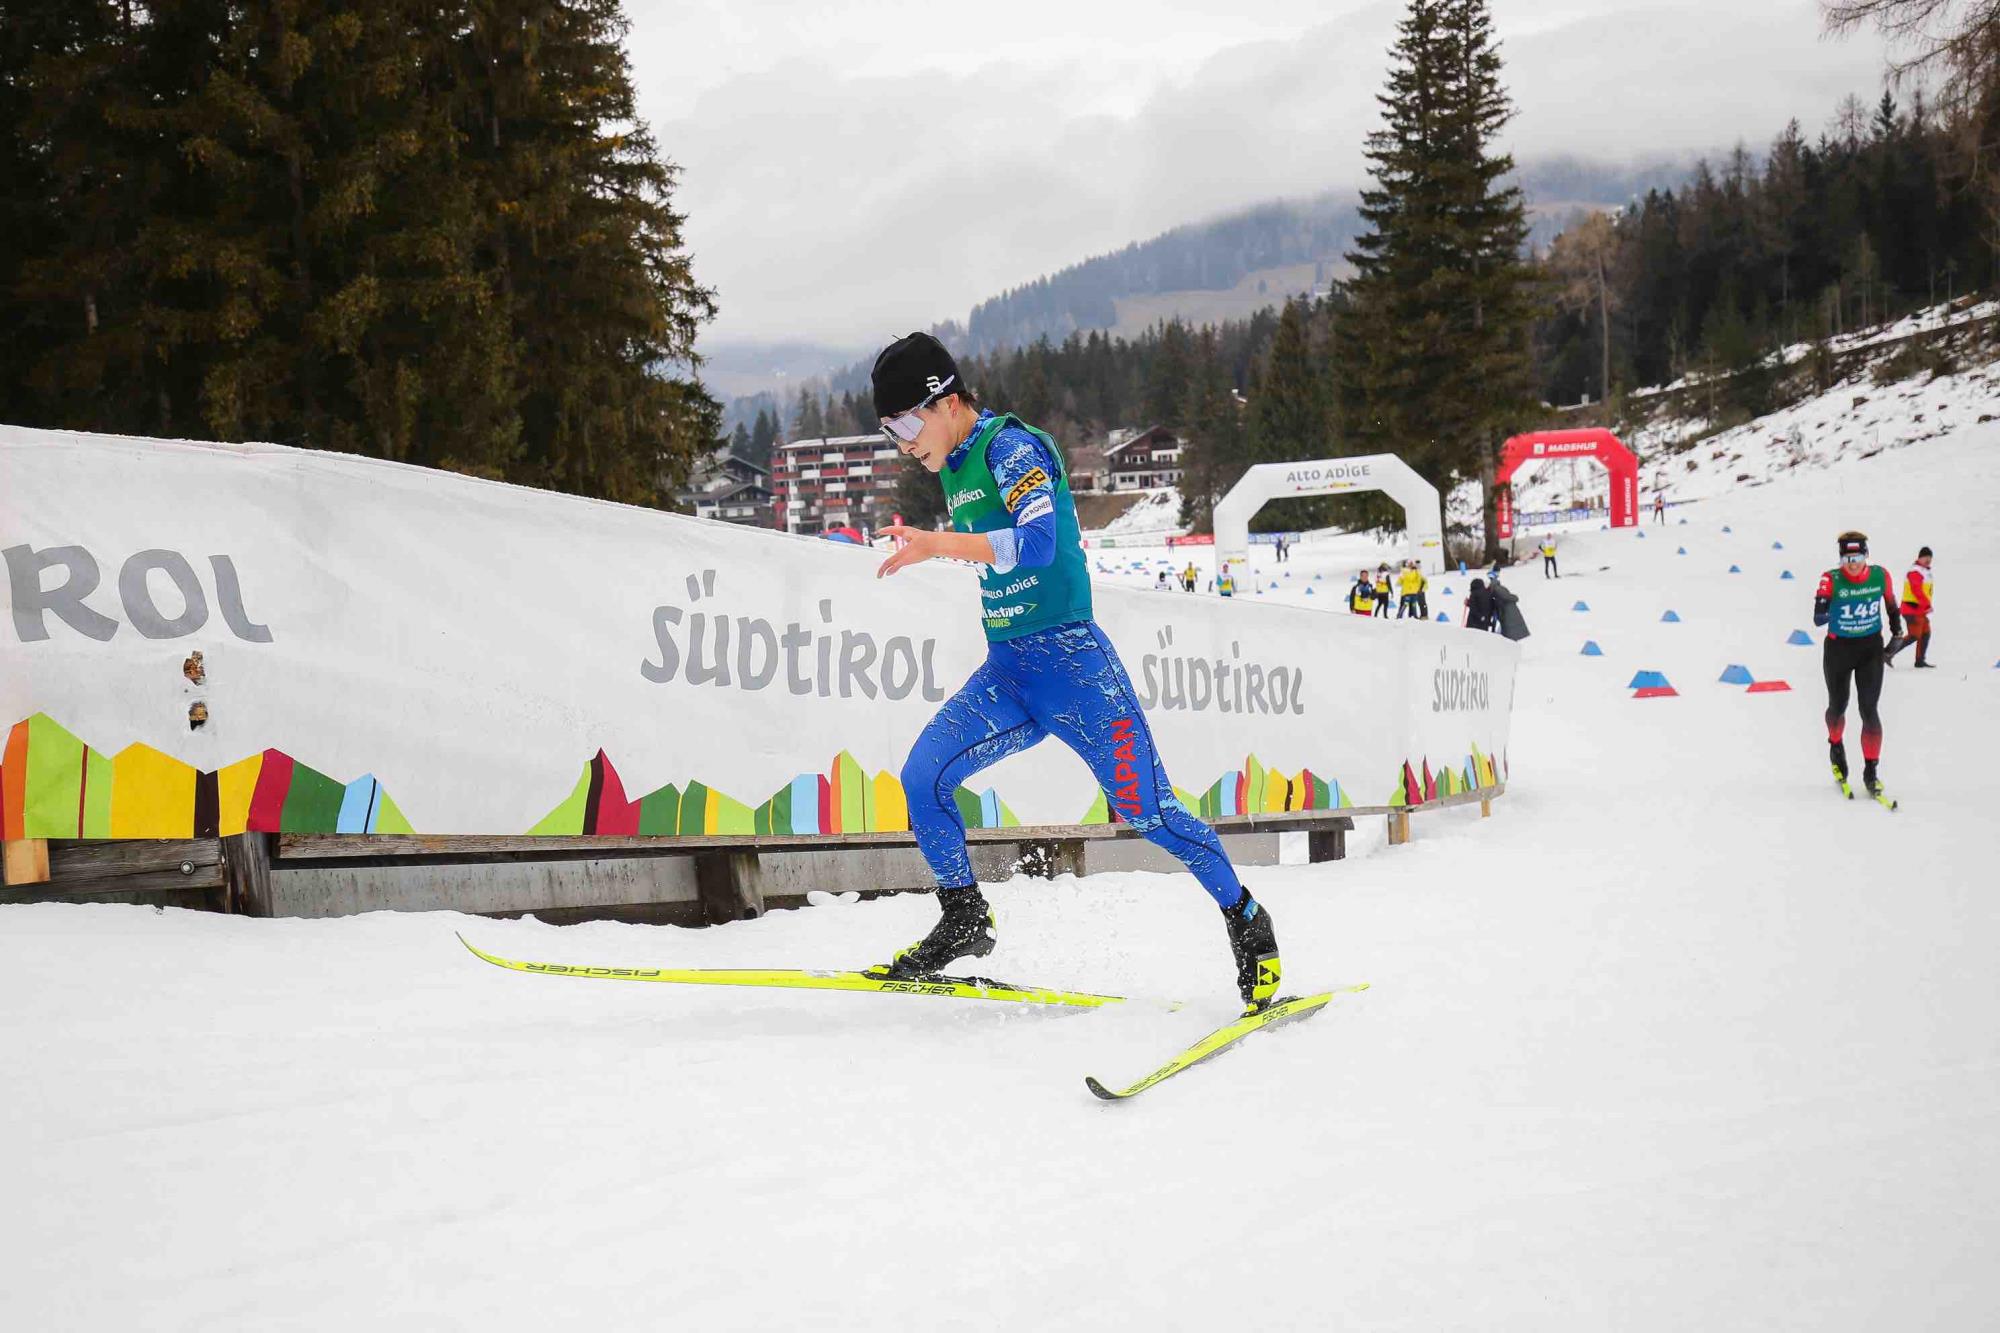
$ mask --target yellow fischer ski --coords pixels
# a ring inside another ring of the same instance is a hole
[[[1163,1081],[1219,1054],[1256,1032],[1309,1017],[1325,1006],[1337,995],[1365,990],[1370,984],[1365,982],[1323,993],[1280,1000],[1258,1013],[1246,1015],[1206,1035],[1159,1069],[1125,1088],[1116,1090],[1108,1088],[1093,1077],[1087,1076],[1085,1081],[1092,1094],[1105,1101],[1116,1101],[1130,1098]]]
[[[514,960],[482,951],[459,935],[460,941],[472,954],[489,963],[509,970],[550,975],[676,984],[850,991],[918,995],[1031,1004],[1092,1008],[1128,1002],[1126,997],[1019,985],[984,978],[940,976],[898,980],[878,977],[859,972],[770,969],[675,969],[591,966]],[[1171,1002],[1166,1007],[1179,1008],[1179,1002]]]

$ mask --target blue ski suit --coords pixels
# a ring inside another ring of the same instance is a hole
[[[1116,814],[1187,866],[1220,907],[1231,907],[1242,897],[1243,889],[1215,833],[1176,798],[1127,674],[1113,646],[1086,610],[1069,621],[1011,637],[989,638],[988,656],[954,696],[946,701],[921,733],[901,773],[913,832],[941,889],[965,888],[976,883],[966,849],[966,829],[952,793],[974,774],[1053,735],[1084,759]],[[1041,439],[1025,430],[1004,425],[987,445],[986,460],[1002,492],[1008,494],[1014,523],[988,533],[997,573],[1050,566],[1057,559],[1058,522],[1054,480],[1064,473]],[[948,457],[942,480],[949,494],[954,474],[981,433],[977,430]]]

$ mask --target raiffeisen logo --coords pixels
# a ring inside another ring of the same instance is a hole
[[[987,493],[983,487],[949,493],[947,500],[947,508],[954,509],[973,504],[988,497]]]

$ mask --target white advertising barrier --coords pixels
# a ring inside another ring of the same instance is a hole
[[[1403,509],[1411,559],[1418,560],[1423,571],[1434,574],[1443,571],[1445,554],[1440,496],[1436,488],[1396,455],[1377,454],[1294,462],[1261,464],[1250,467],[1215,508],[1213,525],[1219,561],[1235,564],[1246,562],[1250,537],[1247,524],[1272,499],[1376,491],[1386,494]]]
[[[6,837],[189,837],[245,831],[516,834],[743,833],[821,834],[906,828],[897,772],[922,725],[984,655],[972,570],[933,563],[878,581],[878,551],[530,490],[371,459],[267,445],[219,445],[0,428],[0,737],[0,825]],[[1099,586],[1097,614],[1123,655],[1176,787],[1204,815],[1378,804],[1492,784],[1502,776],[1517,649],[1497,636],[1268,604]],[[1110,817],[1086,767],[1051,741],[985,771],[957,799],[969,825],[1078,824]]]

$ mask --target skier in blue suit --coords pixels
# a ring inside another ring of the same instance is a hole
[[[987,956],[996,945],[995,921],[976,883],[966,851],[966,831],[952,793],[973,774],[1053,734],[1085,760],[1117,814],[1186,865],[1221,908],[1247,1012],[1265,1008],[1277,993],[1282,965],[1270,916],[1243,886],[1214,832],[1176,798],[1127,674],[1111,642],[1094,621],[1088,573],[1062,452],[1051,437],[1011,416],[982,410],[947,349],[928,334],[913,333],[887,346],[873,367],[873,398],[885,434],[900,451],[940,477],[953,526],[949,533],[893,524],[882,529],[903,543],[879,568],[878,577],[939,556],[979,564],[987,658],[922,731],[901,773],[912,829],[937,881],[942,919],[926,937],[874,970],[879,976],[912,977],[935,973],[959,958]]]

